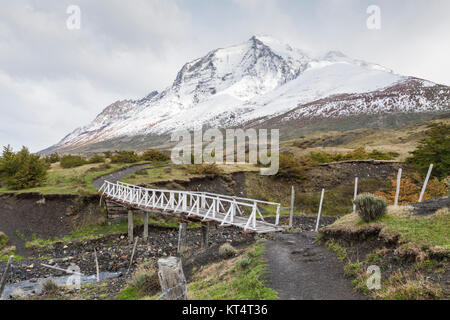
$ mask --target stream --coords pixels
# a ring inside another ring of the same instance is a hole
[[[35,278],[19,282],[14,284],[8,285],[5,288],[1,298],[2,299],[10,300],[12,298],[11,294],[16,290],[21,290],[21,297],[27,297],[36,295],[40,295],[42,292],[44,283],[50,280],[60,287],[66,286],[70,280],[74,279],[75,275],[68,275],[66,276],[55,277],[39,278]],[[100,272],[99,275],[100,282],[110,279],[119,277],[124,274],[121,272]],[[95,274],[93,275],[83,275],[79,277],[80,282],[81,286],[83,284],[97,283],[96,276]]]

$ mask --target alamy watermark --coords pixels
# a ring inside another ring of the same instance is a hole
[[[81,29],[81,10],[79,6],[77,5],[71,5],[67,7],[66,12],[69,16],[66,21],[66,26],[68,30],[77,30]]]
[[[366,282],[367,288],[370,290],[377,290],[381,289],[381,271],[379,266],[375,265],[370,265],[367,270],[367,274],[371,274],[370,275]]]
[[[70,274],[71,274],[66,281],[66,286],[70,289],[75,289],[79,290],[81,287],[81,276],[80,269],[77,265],[73,264],[72,264],[67,268],[66,272]]]
[[[245,130],[241,129],[228,129],[224,130],[214,129],[208,129],[204,133],[202,129],[196,129],[192,133],[187,130],[183,130],[172,133],[170,141],[179,143],[172,149],[171,156],[173,164],[200,164],[204,163],[211,164],[258,164],[263,166],[260,170],[261,175],[274,175],[278,172],[279,166],[279,129],[274,129],[270,130],[270,144],[268,129],[249,129]]]
[[[369,16],[366,21],[366,25],[369,30],[380,30],[381,28],[381,9],[379,6],[375,5],[371,5],[367,8],[366,13],[370,15]]]

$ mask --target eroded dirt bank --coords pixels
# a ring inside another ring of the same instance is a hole
[[[355,184],[354,183],[355,176],[361,179],[369,179],[369,178],[386,180],[390,177],[395,175],[401,166],[406,170],[407,166],[402,163],[391,161],[375,161],[354,161],[331,163],[309,168],[305,173],[307,178],[300,182],[291,182],[271,176],[262,176],[257,172],[236,172],[231,174],[219,176],[212,176],[201,178],[193,178],[186,181],[182,180],[164,181],[163,182],[143,184],[143,186],[154,187],[161,187],[178,190],[186,190],[205,191],[230,195],[243,196],[251,196],[253,187],[259,189],[259,185],[271,187],[272,193],[278,197],[281,201],[289,198],[291,184],[295,185],[297,192],[316,192],[324,188],[328,190],[340,186]]]
[[[25,247],[25,242],[35,237],[46,239],[52,239],[56,237],[61,237],[68,234],[76,228],[100,222],[104,220],[104,214],[98,207],[99,200],[98,196],[81,197],[76,195],[43,195],[36,193],[28,193],[24,194],[13,194],[0,196],[0,231],[3,231],[10,239],[9,245],[16,245],[17,254],[27,256],[30,252]]]

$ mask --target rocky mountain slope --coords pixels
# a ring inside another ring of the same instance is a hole
[[[449,110],[450,87],[436,84],[425,80],[399,75],[379,65],[349,58],[340,52],[332,51],[320,57],[314,57],[268,36],[254,36],[246,42],[230,47],[212,51],[203,57],[185,64],[170,87],[161,92],[154,91],[141,100],[118,101],[109,106],[88,125],[77,129],[43,152],[81,150],[93,150],[105,148],[122,147],[113,141],[131,141],[136,136],[136,141],[153,140],[161,142],[157,137],[167,136],[174,130],[201,127],[217,127],[222,128],[260,126],[294,127],[314,119],[344,119],[352,116],[390,114],[413,114],[445,111]]]

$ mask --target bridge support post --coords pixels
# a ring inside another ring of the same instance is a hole
[[[128,210],[128,240],[129,244],[133,244],[133,227],[134,229],[133,220],[133,212],[132,210]]]
[[[209,245],[209,230],[210,224],[209,222],[205,222],[203,223],[202,224],[202,229],[201,227],[202,235],[202,240],[201,245],[202,249],[207,249]]]
[[[143,213],[145,214],[144,221],[144,230],[143,237],[144,241],[147,241],[148,239],[148,226],[149,218],[149,214],[147,211]]]
[[[179,255],[183,254],[184,252],[185,247],[186,235],[187,224],[185,223],[180,223],[179,230],[178,240],[178,244],[177,251]]]

